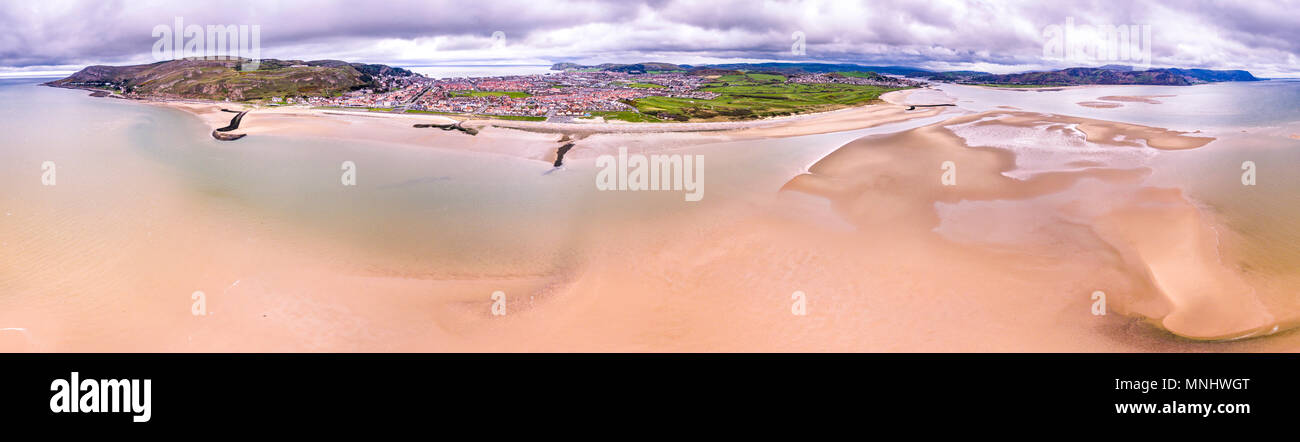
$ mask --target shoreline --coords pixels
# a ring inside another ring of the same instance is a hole
[[[976,253],[985,248],[1003,253],[1026,253],[1031,261],[1047,257],[1053,268],[1084,263],[1085,273],[1098,275],[1087,280],[1081,294],[1100,291],[1109,296],[1109,310],[1123,317],[1147,322],[1173,335],[1196,341],[1229,341],[1270,335],[1298,322],[1296,318],[1275,317],[1238,269],[1224,263],[1219,232],[1225,227],[1180,187],[1158,187],[1146,182],[1149,164],[1136,168],[1103,162],[1079,169],[1031,169],[1029,177],[1015,178],[1007,173],[1024,170],[1018,159],[1030,152],[974,141],[957,128],[981,127],[1034,129],[1075,126],[1086,142],[1114,150],[1145,149],[1172,151],[1202,148],[1216,138],[1141,125],[1021,111],[994,110],[955,117],[940,123],[871,139],[859,139],[831,153],[785,185],[782,190],[826,198],[844,219],[862,230],[885,230],[901,237],[949,241],[964,245],[963,253]],[[948,188],[932,178],[928,165],[950,160],[962,166],[962,181]],[[1035,280],[1071,280],[1067,273]],[[954,262],[947,266],[964,268],[975,264]],[[992,296],[982,306],[1003,302]]]
[[[214,138],[271,135],[322,137],[337,139],[393,143],[411,146],[467,150],[460,141],[449,143],[447,137],[473,137],[483,140],[470,142],[473,151],[501,154],[554,164],[616,152],[618,145],[643,145],[646,151],[672,150],[685,146],[714,142],[803,136],[844,132],[939,115],[954,108],[948,107],[923,108],[894,103],[914,91],[910,89],[885,93],[883,102],[829,111],[749,121],[705,123],[558,123],[481,119],[458,119],[448,116],[418,113],[377,113],[290,106],[258,107],[234,103],[176,99],[156,100],[131,100],[143,104],[179,110],[199,118],[208,128],[229,127],[225,110],[244,112],[238,134],[210,132]],[[680,143],[646,143],[647,136]]]
[[[998,172],[997,185],[963,197],[921,197],[923,204],[907,217],[919,217],[910,223],[940,229],[942,217],[923,206],[995,199],[1018,201],[1054,195],[1074,195],[1070,189],[1085,177],[1093,177],[1127,194],[1110,213],[1092,215],[1088,224],[1127,261],[1142,266],[1141,271],[1126,267],[1122,272],[1137,272],[1130,278],[1148,279],[1155,292],[1129,295],[1112,301],[1121,315],[1152,318],[1153,324],[1178,336],[1199,340],[1237,339],[1258,334],[1277,324],[1250,296],[1207,293],[1209,287],[1224,293],[1244,293],[1242,281],[1231,270],[1218,266],[1217,240],[1210,237],[1215,228],[1180,190],[1172,196],[1143,186],[1125,187],[1140,175],[1102,163],[1075,171],[1057,170],[1038,171],[1031,179],[1015,179],[1001,174],[1016,169],[1017,151],[970,145],[959,137],[956,145],[941,133],[956,125],[1038,128],[1047,125],[1073,125],[1087,142],[1123,149],[1187,150],[1203,147],[1216,138],[1148,126],[1073,116],[999,110],[959,115],[926,127],[889,134],[886,138],[901,137],[914,132],[934,132],[924,144],[962,146],[969,154],[948,146],[946,155],[956,158],[990,152],[1001,158],[987,171]],[[511,132],[561,136],[559,140],[532,139],[547,148],[542,155],[533,150],[529,157],[559,167],[573,148],[590,136],[623,137],[645,134],[715,136],[738,140],[840,132],[942,113],[943,106],[926,108],[891,103],[755,122],[703,123],[552,123],[509,121],[459,120],[431,126],[471,127],[518,141]],[[353,126],[347,137],[373,140],[377,134],[414,130],[405,125],[417,119],[401,114],[375,114],[299,108],[271,108],[248,112],[250,119],[275,120],[249,128],[266,133],[312,132],[310,120],[336,126],[340,119]],[[860,204],[868,190],[829,190],[842,184],[846,177],[829,171],[851,166],[836,165],[842,151],[865,141],[860,139],[827,155],[783,188],[828,198],[837,206]],[[1177,274],[1197,274],[1196,282],[1178,282],[1169,278]],[[1154,204],[1170,206],[1155,213],[1139,208]],[[888,175],[890,170],[872,169],[866,176]],[[1181,255],[1170,255],[1160,250],[1185,250]],[[836,124],[839,118],[851,118],[852,124]],[[609,151],[588,149],[587,156]],[[500,139],[487,142],[495,147],[503,144]],[[907,93],[890,98],[905,101]],[[859,195],[849,200],[839,200],[844,195]],[[446,130],[427,132],[448,136]],[[193,104],[182,107],[197,112]],[[642,130],[625,131],[629,125]],[[512,153],[510,147],[496,153]]]
[[[181,161],[161,169],[147,156],[129,154],[138,126],[90,134],[116,150],[104,150],[105,176],[82,180],[150,190],[137,197],[102,185],[96,202],[84,213],[60,211],[38,218],[16,213],[14,220],[44,227],[54,215],[87,227],[38,236],[14,249],[14,257],[32,253],[43,260],[15,260],[23,282],[39,288],[65,277],[39,264],[77,258],[91,273],[69,289],[99,295],[86,303],[41,304],[35,295],[12,299],[7,317],[86,318],[76,323],[24,322],[46,349],[307,350],[613,351],[643,349],[675,351],[1255,351],[1294,347],[1296,334],[1254,339],[1272,330],[1251,299],[1213,235],[1222,226],[1179,185],[1151,185],[1152,163],[1129,164],[1116,152],[1194,150],[1213,145],[1207,136],[1149,126],[1033,112],[926,109],[905,112],[906,106],[874,106],[795,122],[710,132],[561,134],[491,126],[475,137],[434,127],[415,128],[408,116],[263,108],[248,112],[236,132],[251,134],[257,144],[233,147],[209,141],[190,117],[166,110],[166,122],[184,124],[169,136]],[[708,154],[710,195],[704,204],[686,205],[675,195],[593,192],[590,158],[624,142],[638,153],[659,149]],[[429,233],[445,231],[458,237],[499,240],[501,231],[540,241],[526,250],[537,259],[514,263],[514,243],[461,264],[456,247],[482,248],[477,239],[444,244]],[[363,187],[337,191],[335,153],[391,148],[363,164]],[[200,288],[225,300],[216,321],[196,322],[171,299]],[[231,105],[220,102],[158,105],[195,115],[209,129],[229,124]],[[301,209],[376,199],[392,203],[347,213],[346,224],[323,223],[329,216],[297,216]],[[726,143],[915,119],[919,114],[933,117],[871,131],[787,141]],[[123,309],[152,313],[130,327],[96,309],[100,300],[121,300]],[[518,301],[508,318],[489,318],[485,294],[499,289]],[[814,301],[807,317],[789,320],[789,293],[802,290]],[[767,168],[794,147],[816,152],[814,162]],[[508,183],[487,185],[467,180],[501,162]],[[571,165],[555,174],[495,154]],[[954,161],[961,169],[955,186],[940,185],[941,161]],[[1109,316],[1089,314],[1092,292],[1105,292]],[[127,108],[87,105],[87,115],[108,119]],[[268,192],[291,200],[304,191],[326,192],[304,202],[248,197]],[[101,238],[133,247],[77,248]],[[1295,315],[1268,310],[1283,328],[1294,324]],[[1069,141],[1099,145],[1083,158]],[[415,148],[451,150],[464,156],[426,155]],[[1030,138],[1035,152],[999,140]],[[247,170],[224,158],[268,162]],[[1071,161],[1019,162],[1054,153]],[[286,152],[266,152],[300,136],[321,141],[284,144]],[[738,186],[755,175],[763,173],[763,186]],[[518,212],[492,210],[529,200]],[[131,262],[110,268],[102,264],[124,256]],[[564,203],[533,201],[542,193]],[[457,161],[482,156],[470,169]],[[101,270],[126,279],[106,282]],[[41,139],[33,130],[19,128],[20,135]]]
[[[501,127],[550,133],[614,134],[622,133],[711,132],[728,131],[775,125],[781,125],[806,120],[831,118],[858,111],[885,106],[900,106],[904,108],[911,105],[902,104],[894,97],[904,97],[917,89],[905,89],[885,93],[875,100],[860,105],[830,110],[750,120],[707,122],[680,122],[666,123],[601,121],[579,122],[556,122],[497,119],[486,116],[401,112],[403,113],[354,111],[343,108],[317,108],[305,106],[260,106],[233,102],[178,98],[138,98],[118,97],[131,101],[176,107],[202,116],[204,112],[195,109],[211,106],[221,106],[238,108],[245,111],[299,113],[361,117],[393,118],[428,123],[431,119],[439,124],[451,124],[458,123],[466,127]],[[97,88],[57,86],[41,84],[48,87],[103,92]]]
[[[234,111],[225,109],[221,109],[222,112],[227,112],[236,113],[227,126],[214,129],[211,134],[215,139],[223,141],[233,141],[243,138],[247,134],[232,134],[228,132],[238,129],[242,119],[249,111],[245,110],[241,111]]]

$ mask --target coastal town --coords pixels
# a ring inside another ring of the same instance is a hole
[[[355,108],[383,111],[399,111],[519,117],[526,119],[545,119],[551,117],[584,117],[596,112],[636,111],[629,101],[652,96],[708,100],[719,97],[717,93],[698,90],[708,79],[704,77],[682,73],[647,74],[641,75],[612,72],[562,72],[558,73],[512,76],[446,78],[438,79],[419,76],[390,76],[377,79],[387,90],[382,92],[367,88],[346,93],[336,97],[298,97],[285,100],[286,104]]]
[[[509,76],[446,78],[437,79],[417,75],[407,76],[384,76],[376,79],[382,88],[366,88],[331,97],[291,97],[275,100],[277,104],[295,104],[322,107],[356,108],[370,111],[481,115],[511,119],[556,121],[612,113],[626,112],[637,113],[636,100],[657,97],[692,100],[715,100],[720,93],[707,90],[716,87],[719,75],[707,76],[684,71],[672,72],[636,73],[570,70],[556,73]],[[782,76],[776,82],[788,84],[811,83],[870,85],[885,87],[916,87],[921,82],[871,73],[871,76],[848,76],[833,74]]]
[[[320,109],[345,109],[387,113],[421,113],[497,119],[535,121],[714,122],[758,119],[833,110],[871,103],[886,91],[927,86],[927,81],[845,66],[772,67],[750,66],[726,68],[648,63],[621,65],[580,66],[560,63],[544,74],[432,78],[404,68],[330,60],[313,61],[261,59],[257,69],[244,70],[240,60],[181,59],[147,65],[121,66],[90,66],[64,79],[48,82],[49,86],[86,89],[112,97],[148,100],[201,100],[271,106],[305,106]]]

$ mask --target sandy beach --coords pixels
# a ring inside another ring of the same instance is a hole
[[[1015,154],[1002,150],[970,146],[949,127],[1014,127],[1051,131],[1076,131],[1085,142],[1117,149],[1200,149],[1215,138],[1151,127],[1093,119],[1010,111],[994,111],[955,117],[942,123],[888,137],[854,142],[815,164],[807,174],[794,177],[783,190],[827,198],[836,213],[861,231],[889,231],[894,240],[914,244],[896,247],[928,250],[945,241],[944,227],[961,223],[985,225],[990,221],[953,218],[943,207],[963,207],[996,202],[1017,207],[1015,217],[1054,217],[1087,226],[1096,237],[1085,241],[1077,232],[1054,232],[1047,238],[1014,238],[1013,245],[1041,254],[1059,255],[1061,242],[1081,242],[1066,249],[1079,252],[1104,243],[1107,247],[1091,260],[1080,261],[1109,276],[1095,282],[1096,288],[1112,295],[1110,309],[1129,317],[1140,318],[1179,336],[1206,340],[1231,339],[1272,332],[1277,323],[1236,273],[1219,264],[1216,230],[1178,190],[1142,186],[1143,169],[1114,169],[1080,160],[1083,170],[1041,173],[1026,180],[1010,179],[1003,173],[1016,168]],[[739,140],[831,133],[938,115],[944,108],[905,109],[916,103],[910,90],[885,94],[881,104],[808,115],[749,122],[649,124],[613,123],[560,123],[472,120],[463,123],[482,129],[492,145],[508,145],[501,136],[542,145],[557,133],[585,138],[594,135],[617,137],[602,148],[576,150],[572,158],[586,158],[610,152],[621,136],[680,133],[708,140]],[[253,113],[251,133],[284,133],[338,137],[361,136],[411,144],[429,144],[430,136],[399,133],[413,121],[453,122],[451,118],[286,109],[271,109]],[[961,186],[937,187],[938,181],[925,178],[943,158],[963,165]],[[1162,96],[1100,96],[1097,107],[1126,102],[1157,104]],[[493,152],[549,161],[548,150],[497,150]],[[1035,214],[1013,202],[1053,199],[1054,203],[1032,205]],[[873,262],[879,256],[851,256],[845,262]],[[191,112],[212,116],[212,108],[187,107]],[[986,257],[980,259],[1013,267],[1018,264]],[[923,100],[951,102],[923,92]],[[977,211],[984,217],[1002,218],[986,209]],[[806,232],[775,234],[784,237],[802,237]],[[971,242],[988,244],[988,238],[964,238]],[[986,305],[998,305],[1002,300],[988,299]],[[910,183],[901,187],[884,183]]]
[[[443,115],[420,113],[371,112],[360,110],[313,108],[302,106],[275,106],[257,107],[244,104],[180,100],[140,100],[144,103],[167,106],[191,112],[211,124],[224,125],[230,116],[220,114],[222,109],[241,111],[248,110],[255,114],[308,117],[328,116],[355,123],[360,118],[376,118],[407,122],[445,124],[460,122],[472,127],[495,127],[519,129],[540,132],[580,134],[611,133],[725,132],[776,127],[785,129],[763,134],[767,136],[779,135],[793,136],[870,127],[878,117],[891,116],[911,103],[903,103],[916,90],[901,90],[883,94],[878,103],[829,111],[753,120],[721,122],[667,123],[635,123],[597,120],[568,123],[495,119],[456,115]],[[923,112],[912,112],[907,115],[917,117],[931,115]],[[286,125],[276,125],[275,129],[287,129]]]
[[[1099,101],[1082,101],[1077,103],[1078,105],[1087,107],[1096,108],[1100,108],[1104,109],[1109,108],[1116,108],[1124,106],[1120,103],[1109,102]]]
[[[441,146],[446,137],[465,137],[470,135],[431,128],[415,128],[417,124],[458,124],[478,131],[471,143],[475,151],[554,162],[557,149],[572,139],[575,145],[565,157],[575,159],[592,158],[617,151],[617,147],[647,136],[655,136],[675,143],[648,143],[649,151],[678,149],[685,146],[718,141],[791,137],[849,131],[938,115],[946,110],[940,107],[909,110],[909,105],[899,104],[912,90],[884,93],[881,103],[831,111],[749,121],[702,123],[640,123],[604,122],[559,123],[472,118],[415,113],[394,113],[323,109],[289,106],[256,108],[245,105],[173,100],[143,102],[187,111],[214,128],[227,125],[234,114],[222,110],[248,111],[239,129],[231,132],[251,136],[268,135],[318,137],[375,141],[416,146]]]
[[[953,107],[907,108],[945,98],[927,90],[888,94],[881,105],[754,122],[657,125],[465,121],[480,130],[477,135],[413,126],[456,122],[437,115],[368,113],[286,107],[252,109],[216,103],[169,102],[149,105],[186,111],[166,114],[184,123],[176,137],[196,143],[112,168],[114,188],[69,172],[67,182],[52,203],[0,198],[14,213],[3,239],[22,264],[0,272],[16,295],[0,301],[0,324],[19,330],[0,332],[0,349],[15,351],[879,351],[1263,351],[1300,348],[1295,310],[1254,290],[1258,278],[1222,260],[1220,222],[1178,188],[1150,184],[1152,152],[1184,152],[1213,148],[1215,136],[1113,121],[1007,109],[973,112]],[[703,203],[683,203],[680,194],[593,191],[594,158],[624,145],[631,151],[706,155],[710,190]],[[781,150],[835,141],[811,162],[764,168]],[[338,185],[339,161],[363,158],[364,151],[384,155],[360,162],[367,189],[350,189]],[[229,124],[234,114],[222,110],[247,111],[235,141],[213,141],[207,131]],[[188,309],[196,289],[209,295],[213,314],[195,318]],[[139,134],[155,132],[159,115],[132,117]],[[509,295],[509,315],[493,316],[491,293]],[[574,142],[563,170],[550,175],[557,148]],[[791,314],[792,294],[805,295],[807,315]],[[54,291],[82,294],[76,303],[55,302]],[[50,219],[59,219],[61,235],[39,235]],[[1093,314],[1096,292],[1106,296],[1105,315]],[[944,184],[945,161],[956,167],[955,182]],[[868,128],[884,128],[878,134],[836,137]],[[107,149],[95,165],[123,156]],[[131,322],[101,312],[130,312]]]
[[[1086,141],[1118,149],[1148,147],[1171,150],[1201,147],[1213,139],[1154,128],[1079,118],[1017,112],[996,111],[955,118],[946,122],[876,140],[855,142],[819,162],[806,174],[794,179],[785,189],[827,197],[839,212],[864,229],[880,229],[898,233],[900,226],[909,226],[920,237],[954,231],[949,239],[1056,254],[1070,249],[1080,261],[1095,260],[1089,274],[1111,274],[1094,281],[1095,289],[1110,294],[1110,307],[1128,316],[1147,318],[1176,335],[1200,339],[1221,339],[1248,336],[1269,330],[1276,322],[1236,274],[1219,263],[1216,232],[1179,190],[1142,186],[1145,170],[1091,167],[1071,172],[1045,172],[1020,181],[1003,175],[1015,167],[1015,156],[1004,150],[971,146],[947,128],[967,124],[1056,129],[1070,124],[1082,132]],[[1035,232],[1039,238],[1008,231],[993,220],[1045,219],[1069,220],[1071,230],[1082,226],[1110,247],[1092,251],[1079,232],[1059,231]],[[947,187],[932,177],[934,166],[946,160],[961,165],[961,182]]]

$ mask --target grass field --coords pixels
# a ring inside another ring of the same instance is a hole
[[[535,116],[522,116],[500,115],[480,115],[480,116],[489,118],[494,119],[506,120],[527,121],[545,121],[547,117]]]
[[[520,116],[498,115],[473,114],[420,110],[406,110],[405,113],[442,115],[451,116],[457,116],[469,118],[483,118],[507,120],[528,121],[545,121],[547,117],[533,116]]]
[[[652,83],[636,82],[632,82],[630,83],[625,83],[627,87],[640,88],[651,88],[655,89],[666,88],[666,86],[661,85]]]
[[[514,98],[521,98],[530,97],[531,94],[525,92],[503,91],[459,91],[451,93],[451,96],[462,97],[475,97],[498,96],[506,96]]]
[[[365,107],[331,106],[313,106],[312,109],[327,110],[355,111],[384,112],[391,112],[395,110],[394,108],[374,107]],[[414,111],[406,111],[410,113]]]
[[[883,93],[900,89],[875,86],[840,84],[801,84],[787,83],[782,75],[749,73],[741,74],[723,75],[700,88],[699,90],[718,93],[720,97],[710,100],[667,97],[649,97],[635,100],[632,104],[642,113],[662,119],[678,121],[709,121],[747,119],[831,110],[864,104],[875,100]]]
[[[591,113],[593,117],[602,117],[607,120],[618,120],[632,122],[664,122],[662,120],[653,116],[631,111],[597,111]]]
[[[134,85],[137,92],[147,94],[163,92],[186,97],[219,100],[229,98],[233,101],[247,102],[275,97],[306,96],[336,96],[349,90],[350,85],[360,85],[359,74],[351,68],[303,67],[241,71],[221,66],[195,66],[171,71]]]
[[[460,114],[449,112],[431,111],[425,110],[421,110],[409,109],[404,112],[407,113],[424,114],[447,115],[460,115]]]

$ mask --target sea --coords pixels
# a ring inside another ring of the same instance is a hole
[[[157,299],[175,299],[186,319],[192,293],[268,293],[309,289],[300,281],[320,279],[310,272],[424,280],[517,279],[568,271],[579,265],[589,247],[602,246],[664,220],[774,195],[786,182],[820,158],[856,138],[940,121],[934,118],[856,131],[746,142],[724,141],[694,143],[689,152],[707,157],[702,201],[685,202],[682,192],[603,192],[596,185],[594,158],[568,160],[560,169],[544,161],[474,151],[470,136],[448,136],[436,145],[420,146],[280,135],[250,136],[232,143],[214,140],[204,122],[182,110],[121,99],[89,97],[87,91],[40,86],[53,78],[0,78],[0,116],[5,134],[0,158],[0,328],[56,328],[77,320],[87,342],[106,329],[131,335],[130,319],[162,307]],[[32,348],[49,350],[76,344],[77,338],[59,334],[59,347],[37,338]],[[356,185],[342,185],[343,163],[355,164]],[[102,316],[103,311],[125,312],[123,316]],[[158,349],[143,343],[140,350]]]
[[[1212,136],[1216,140],[1198,149],[1174,151],[1146,150],[1149,157],[1141,166],[1152,169],[1149,185],[1182,188],[1186,196],[1219,226],[1220,261],[1245,275],[1278,316],[1300,315],[1300,80],[1276,79],[1252,82],[1231,82],[1184,86],[1087,86],[1059,90],[1003,89],[944,84],[915,97],[919,100],[949,99],[960,108],[972,111],[999,110],[1008,106],[1027,111],[1076,116],[1161,127],[1198,136]],[[1095,102],[1108,97],[1144,97],[1155,102],[1125,101],[1117,108],[1084,107],[1080,102]]]
[[[88,97],[88,92],[39,86],[53,78],[2,78],[0,86],[0,286],[0,328],[39,330],[14,344],[37,350],[79,349],[112,336],[138,337],[131,322],[169,314],[173,302],[184,313],[161,321],[166,324],[187,322],[195,293],[218,297],[289,290],[306,269],[322,269],[364,277],[428,279],[524,278],[580,268],[587,250],[678,216],[705,214],[729,205],[758,204],[813,163],[851,140],[940,122],[945,116],[846,132],[762,140],[702,142],[681,151],[707,158],[704,200],[686,203],[679,192],[614,193],[596,188],[594,160],[580,158],[558,169],[543,161],[475,152],[451,138],[442,145],[418,146],[278,135],[251,136],[233,143],[213,140],[203,122],[184,111],[126,100]],[[1300,310],[1300,104],[1300,81],[1271,80],[1178,87],[1090,87],[1056,91],[1002,90],[952,85],[938,86],[965,111],[993,110],[1000,106],[1157,126],[1217,137],[1201,149],[1158,153],[1151,159],[1153,183],[1180,187],[1226,227],[1223,256],[1227,264],[1255,272],[1256,280]],[[1130,102],[1106,110],[1076,104],[1106,96],[1151,96],[1158,104]],[[176,350],[184,336],[115,350]],[[342,163],[356,164],[356,186],[341,185]],[[1242,185],[1243,161],[1256,165],[1255,185]],[[477,71],[460,67],[431,74],[474,75]]]

